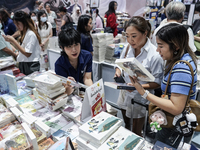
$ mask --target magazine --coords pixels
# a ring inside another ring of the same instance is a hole
[[[130,85],[127,85],[127,83],[123,83],[109,82],[104,82],[104,85],[115,89],[124,90],[135,90],[135,87]]]
[[[128,75],[132,76],[136,76],[139,80],[144,81],[150,82],[154,82],[155,78],[139,61],[135,58],[133,56],[133,58],[117,59],[115,62],[118,66],[122,68]]]

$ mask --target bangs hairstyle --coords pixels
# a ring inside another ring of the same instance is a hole
[[[70,46],[71,45],[80,43],[81,45],[81,37],[78,31],[77,31],[73,28],[68,28],[64,30],[61,30],[58,35],[58,39],[59,45],[61,48],[62,49],[61,54],[62,55],[66,54],[64,50],[64,47]]]
[[[158,31],[156,35],[157,37],[158,38],[163,41],[169,45],[170,52],[172,53],[172,59],[167,61],[165,68],[165,76],[169,72],[171,68],[176,61],[180,60],[185,53],[189,53],[189,54],[192,58],[195,64],[195,66],[197,66],[196,62],[197,58],[193,51],[190,48],[188,44],[189,40],[189,38],[187,30],[183,25],[181,25],[174,23],[170,23],[170,24],[163,27]],[[177,51],[177,53],[175,56],[174,52]]]
[[[81,15],[78,20],[78,23],[77,28],[78,32],[81,33],[90,35],[90,34],[86,29],[85,27],[87,26],[90,19],[92,19],[92,17],[88,15]]]
[[[130,26],[132,26],[136,28],[140,33],[145,34],[146,30],[147,32],[147,37],[150,37],[151,31],[151,25],[147,19],[146,21],[143,17],[137,16],[135,16],[131,18],[125,25],[124,31],[125,30],[126,32],[126,29]]]
[[[38,21],[38,25],[41,31],[42,28],[41,17],[43,14],[46,14],[47,19],[46,23],[45,21],[44,23],[46,27],[47,30],[48,28],[48,24],[47,23],[48,19],[48,15],[47,14],[44,10],[39,10],[41,11],[38,11],[37,17]]]
[[[21,36],[19,40],[19,41],[21,45],[23,41],[26,34],[26,32],[28,29],[32,30],[35,34],[39,42],[40,45],[41,43],[41,39],[37,31],[36,31],[34,23],[29,14],[28,14],[23,11],[18,11],[14,13],[13,20],[17,22],[21,22],[23,25],[23,31],[20,32]]]

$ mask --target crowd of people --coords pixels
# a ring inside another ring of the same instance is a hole
[[[135,103],[131,112],[131,99],[144,103],[151,102],[158,106],[162,109],[174,115],[178,115],[183,111],[192,82],[192,74],[188,73],[189,67],[183,63],[176,64],[173,68],[167,93],[170,95],[169,99],[165,99],[154,95],[154,90],[161,87],[162,92],[164,93],[169,73],[174,63],[178,60],[186,60],[191,64],[195,73],[194,76],[193,92],[189,97],[195,98],[197,78],[197,58],[195,54],[196,48],[194,44],[194,35],[190,27],[185,27],[182,23],[184,17],[185,5],[181,2],[170,2],[166,8],[167,23],[161,24],[154,32],[151,36],[151,26],[149,22],[142,17],[138,16],[133,16],[126,24],[124,30],[128,44],[125,47],[121,54],[120,59],[135,57],[155,78],[155,82],[146,82],[138,81],[136,77],[131,77],[127,74],[122,72],[121,67],[115,66],[115,73],[113,76],[118,77],[123,76],[127,77],[129,84],[134,86],[137,90],[131,91],[121,90],[117,104],[121,109],[126,128],[141,136],[144,123],[145,113],[145,108]],[[27,75],[35,71],[39,71],[41,66],[48,71],[48,60],[47,53],[49,38],[58,35],[58,39],[59,45],[62,50],[61,55],[55,63],[55,70],[56,74],[63,76],[82,83],[89,86],[93,84],[92,75],[93,42],[91,32],[93,28],[91,15],[87,14],[81,14],[80,8],[76,6],[72,16],[63,5],[59,8],[59,12],[61,19],[61,28],[58,34],[57,16],[53,10],[52,12],[48,3],[44,6],[41,2],[36,10],[28,14],[22,11],[15,12],[12,20],[10,14],[4,9],[0,9],[0,27],[1,31],[0,40],[0,54],[5,55],[12,55],[19,63],[19,68],[21,72]],[[171,129],[164,128],[157,133],[157,139],[173,147],[177,148],[183,136],[177,132],[175,127]],[[117,2],[112,0],[109,4],[108,11],[105,12],[105,18],[107,18],[106,28],[112,30],[113,36],[117,36],[117,25],[116,18]],[[97,9],[96,16],[96,25],[100,28],[105,27]],[[70,95],[74,89],[69,85],[65,83],[66,93]],[[133,118],[132,128],[131,126],[131,114]],[[75,30],[74,24],[78,24]]]

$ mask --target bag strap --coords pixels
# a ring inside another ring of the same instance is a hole
[[[130,45],[131,44],[128,44],[124,57],[125,58],[126,58]]]
[[[192,81],[189,92],[187,99],[186,104],[187,105],[189,101],[191,93],[194,92],[192,90],[194,82],[194,73],[193,69],[191,65],[188,61],[182,60],[178,60],[180,61],[176,61],[173,65],[170,71],[167,83],[165,90],[165,94],[164,92],[165,96],[167,93],[167,91],[170,79],[172,71],[174,67],[177,63],[182,62],[186,63],[189,67],[191,72],[192,77]]]

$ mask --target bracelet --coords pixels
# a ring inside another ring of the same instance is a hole
[[[148,96],[149,92],[148,90],[147,90],[146,89],[144,95],[140,96],[143,97],[145,100],[147,96]]]

